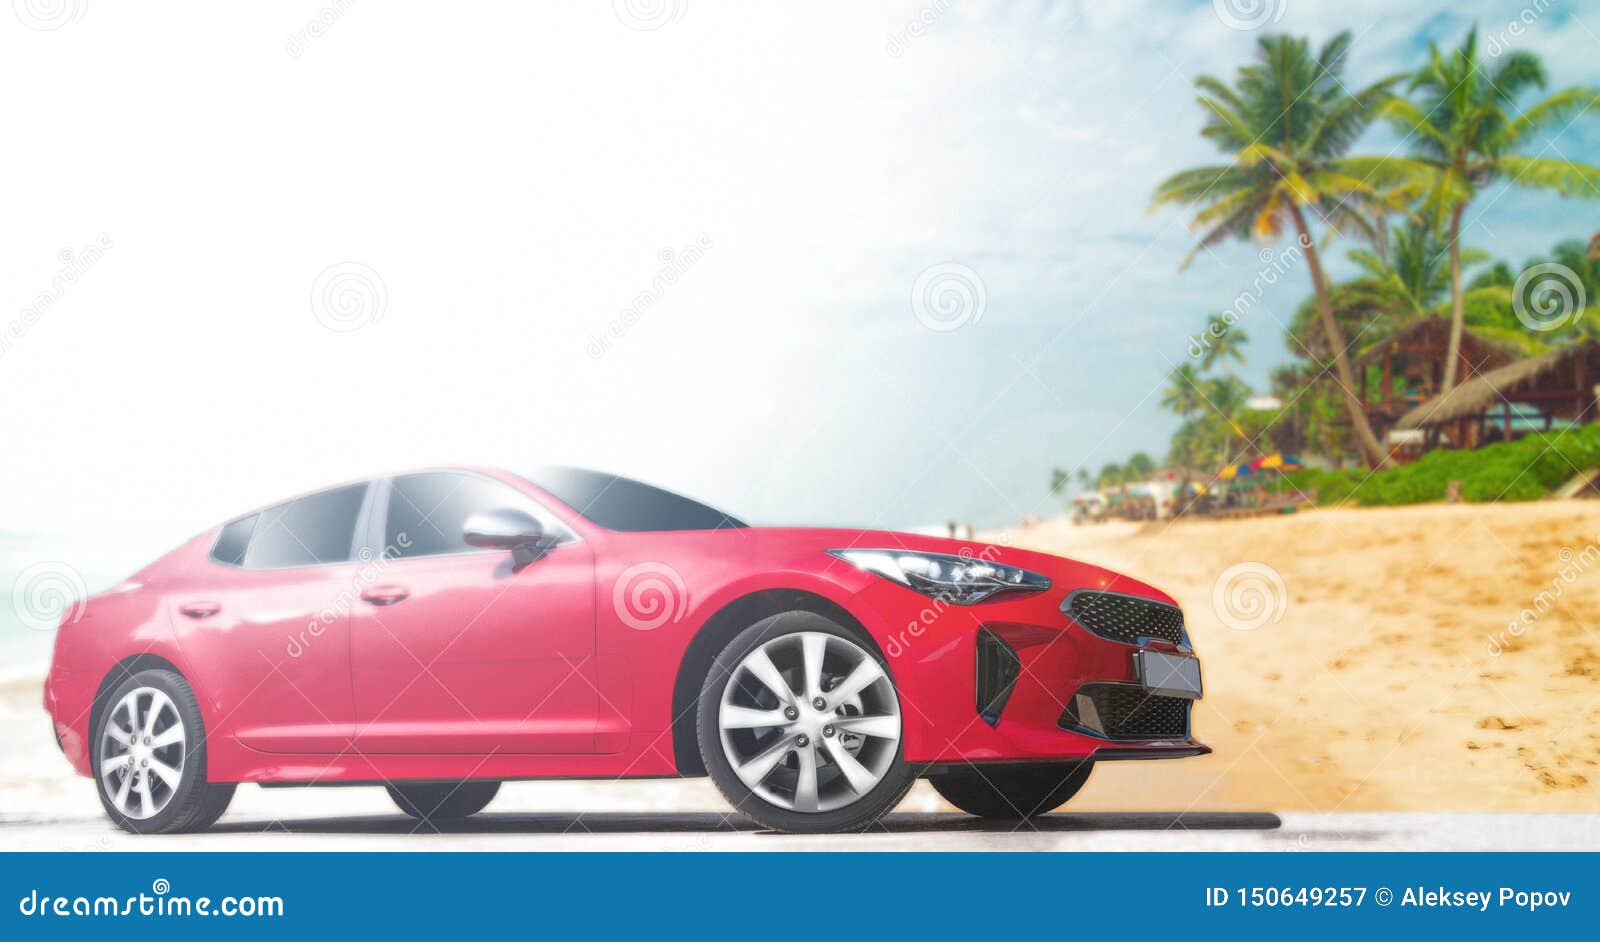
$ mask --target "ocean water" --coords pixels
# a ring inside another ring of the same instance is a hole
[[[0,531],[0,680],[21,676],[41,676],[47,668],[58,623],[77,609],[85,596],[107,589],[160,554],[146,546],[119,546],[79,534],[20,533]]]

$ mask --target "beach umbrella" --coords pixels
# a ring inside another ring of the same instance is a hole
[[[1251,463],[1250,467],[1254,470],[1264,470],[1291,471],[1300,470],[1304,467],[1296,456],[1285,456],[1281,453],[1274,453],[1257,459]]]

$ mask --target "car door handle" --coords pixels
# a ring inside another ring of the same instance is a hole
[[[221,607],[219,603],[211,601],[200,601],[180,604],[179,611],[185,616],[196,619],[202,619],[210,617],[218,613]]]
[[[389,585],[369,587],[360,594],[362,599],[374,605],[382,606],[393,605],[408,597],[409,591],[404,587]]]

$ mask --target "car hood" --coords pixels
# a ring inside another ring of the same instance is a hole
[[[1176,605],[1170,596],[1149,584],[1098,565],[1038,551],[994,543],[885,530],[868,530],[845,528],[775,527],[747,527],[705,532],[706,542],[718,544],[745,559],[763,558],[781,565],[804,569],[827,564],[825,555],[829,550],[850,548],[922,551],[979,558],[1040,572],[1052,581],[1052,591],[1064,593],[1083,588],[1105,589],[1144,597]]]

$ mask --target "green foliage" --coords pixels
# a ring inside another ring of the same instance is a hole
[[[1332,227],[1370,228],[1369,217],[1404,208],[1391,189],[1432,179],[1427,167],[1405,158],[1351,157],[1349,152],[1358,137],[1376,117],[1402,76],[1392,76],[1353,91],[1343,78],[1353,36],[1344,31],[1315,51],[1305,38],[1269,34],[1258,40],[1257,59],[1239,68],[1232,85],[1210,75],[1197,78],[1198,102],[1208,118],[1201,133],[1224,153],[1228,162],[1179,172],[1158,185],[1151,208],[1172,204],[1200,207],[1192,223],[1202,236],[1184,266],[1201,250],[1232,240],[1268,240],[1293,227],[1293,214],[1310,205]]]
[[[1462,481],[1462,499],[1468,502],[1523,501],[1540,499],[1580,471],[1600,466],[1600,425],[1592,424],[1578,428],[1528,436],[1514,442],[1497,444],[1470,451],[1434,451],[1409,464],[1369,475],[1363,470],[1327,471],[1312,469],[1289,473],[1268,486],[1277,492],[1293,488],[1306,493],[1315,488],[1319,505],[1351,503],[1367,506],[1394,506],[1444,500],[1450,481]]]
[[[1325,506],[1346,503],[1358,484],[1367,476],[1363,469],[1327,470],[1308,468],[1301,471],[1289,472],[1269,482],[1268,489],[1277,492],[1296,492],[1308,494],[1315,490],[1318,505]]]

